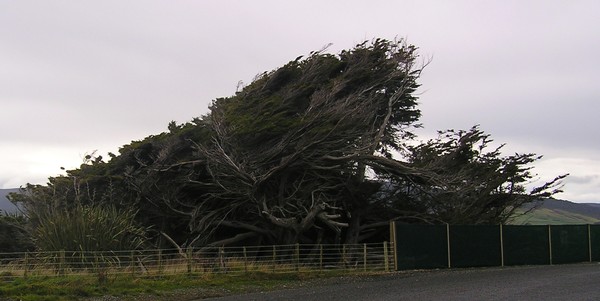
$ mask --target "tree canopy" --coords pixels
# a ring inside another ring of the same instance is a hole
[[[22,195],[13,195],[13,200],[22,202],[30,214],[48,207],[65,209],[101,205],[137,211],[136,220],[149,230],[155,244],[210,246],[236,244],[324,243],[354,243],[383,238],[390,220],[435,223],[502,223],[521,205],[559,192],[561,176],[528,192],[525,187],[534,176],[529,169],[541,157],[534,154],[502,155],[500,147],[489,150],[491,138],[477,127],[467,130],[445,131],[436,139],[417,144],[412,130],[420,125],[417,98],[418,80],[424,66],[418,64],[417,48],[402,41],[376,39],[335,55],[319,51],[296,59],[273,71],[261,74],[250,84],[231,96],[213,100],[209,113],[184,124],[170,123],[166,132],[124,146],[108,160],[92,155],[77,169],[67,171],[66,175],[50,178],[47,185],[27,185]]]

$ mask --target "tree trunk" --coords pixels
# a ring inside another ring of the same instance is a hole
[[[360,224],[361,220],[360,215],[361,215],[359,210],[358,209],[354,209],[351,213],[351,217],[349,223],[349,225],[347,229],[345,241],[346,244],[357,244],[360,233]]]

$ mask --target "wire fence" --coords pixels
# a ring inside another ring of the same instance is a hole
[[[252,272],[275,273],[288,273],[320,271],[388,272],[394,267],[391,242],[347,245],[307,245],[303,244],[262,246],[232,247],[211,247],[180,249],[86,252],[80,251],[38,252],[14,253],[0,253],[0,278],[73,275],[105,275],[128,274],[133,276],[144,275],[194,274],[203,273],[213,274],[218,273],[248,273]]]

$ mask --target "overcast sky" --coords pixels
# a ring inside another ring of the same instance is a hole
[[[579,202],[600,202],[600,89],[600,1],[377,1],[260,1],[52,1],[0,0],[0,188],[13,188],[29,183],[45,183],[48,176],[60,174],[60,167],[76,168],[86,154],[97,150],[100,155],[117,151],[120,146],[166,130],[169,121],[185,122],[205,113],[211,100],[233,94],[239,81],[249,83],[256,74],[274,69],[299,56],[333,43],[328,51],[337,53],[367,39],[400,37],[417,46],[424,60],[433,59],[421,77],[420,105],[424,129],[418,132],[424,138],[432,137],[438,129],[467,129],[477,123],[499,143],[507,143],[506,152],[534,152],[545,156],[534,168],[540,180],[548,180],[559,174],[570,173],[563,194],[556,197]]]

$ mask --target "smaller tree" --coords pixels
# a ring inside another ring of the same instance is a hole
[[[561,191],[561,180],[568,175],[561,175],[540,186],[527,191],[527,186],[535,176],[531,171],[533,163],[543,157],[532,153],[504,156],[500,153],[504,144],[490,150],[491,137],[476,126],[466,131],[462,130],[458,131],[451,130],[439,132],[439,137],[410,148],[407,155],[412,167],[423,171],[424,176],[397,178],[393,179],[395,189],[389,191],[394,200],[394,208],[403,212],[414,212],[432,221],[454,224],[492,224],[503,223],[514,214],[515,210],[532,201],[549,197]]]

